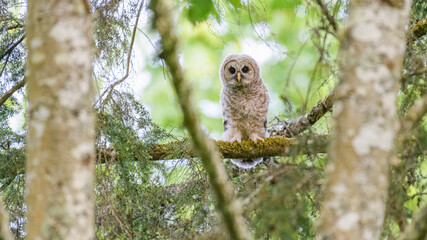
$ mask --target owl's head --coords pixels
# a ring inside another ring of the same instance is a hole
[[[237,87],[241,86],[241,87],[250,85],[255,82],[262,81],[260,75],[260,70],[258,65],[254,59],[250,56],[245,54],[231,54],[224,59],[221,65],[219,73],[223,86]]]

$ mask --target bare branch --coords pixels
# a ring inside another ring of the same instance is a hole
[[[200,126],[198,118],[191,100],[191,87],[186,80],[182,69],[178,61],[177,50],[178,39],[173,30],[173,26],[170,8],[161,0],[153,0],[150,7],[154,13],[154,26],[158,31],[161,37],[162,51],[160,56],[165,62],[169,70],[178,100],[182,110],[184,118],[184,124],[191,136],[194,149],[200,154],[203,164],[209,176],[210,182],[217,199],[217,206],[222,214],[223,220],[231,239],[242,240],[250,240],[252,237],[242,216],[241,204],[234,199],[234,191],[232,186],[229,181],[220,157],[211,141],[206,141],[206,136]]]
[[[26,84],[26,78],[25,78],[19,82],[3,95],[0,99],[0,108],[6,101],[6,100],[10,98],[13,94],[15,92],[21,88]]]

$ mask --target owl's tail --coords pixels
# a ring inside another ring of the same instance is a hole
[[[263,158],[261,157],[262,158],[249,159],[251,158],[234,159],[230,159],[231,162],[240,168],[245,169],[249,169],[253,168],[258,164],[261,162],[262,162]]]

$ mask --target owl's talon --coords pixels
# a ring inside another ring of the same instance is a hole
[[[230,143],[237,142],[240,146],[241,143],[241,139],[236,137],[233,137],[230,141]]]
[[[263,142],[264,142],[264,139],[258,136],[251,136],[250,139],[252,141],[255,143],[257,143],[258,139],[259,140]]]

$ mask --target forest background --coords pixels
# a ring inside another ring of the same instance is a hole
[[[192,104],[196,106],[202,128],[211,138],[219,139],[222,132],[221,109],[219,103],[220,84],[218,72],[222,59],[230,53],[243,52],[252,55],[261,66],[262,76],[270,92],[269,130],[272,136],[296,137],[298,141],[285,143],[286,151],[269,158],[252,170],[237,169],[225,159],[224,164],[238,199],[242,200],[245,219],[256,239],[314,239],[323,197],[321,192],[327,159],[325,137],[332,130],[330,93],[339,82],[339,56],[340,42],[345,40],[338,30],[346,27],[349,5],[348,1],[289,1],[271,0],[249,1],[175,1],[172,8],[178,39],[178,59],[192,88],[193,96]],[[95,143],[97,151],[95,173],[95,234],[98,239],[223,239],[225,233],[221,228],[228,228],[220,220],[204,166],[191,150],[188,132],[183,125],[183,118],[164,57],[157,57],[163,51],[159,33],[152,28],[153,14],[146,1],[91,1],[86,5],[93,17],[94,49],[93,73],[95,97],[92,104],[96,113]],[[398,112],[402,120],[415,107],[420,107],[410,129],[403,138],[398,160],[391,161],[390,184],[381,238],[394,239],[402,236],[414,216],[426,214],[421,208],[426,201],[427,179],[426,147],[427,143],[425,111],[426,71],[426,27],[427,3],[413,0],[407,31],[407,45],[401,77],[399,81]],[[23,239],[27,234],[23,226],[28,222],[25,198],[25,176],[27,117],[26,72],[25,61],[27,54],[25,20],[27,13],[26,2],[1,0],[1,67],[0,184],[3,203],[10,217],[10,228],[15,239]],[[307,123],[295,121],[298,130],[292,131],[290,122],[307,113],[318,115]],[[237,154],[231,145],[230,155]],[[220,150],[226,154],[228,144]],[[164,161],[152,161],[156,156]]]

